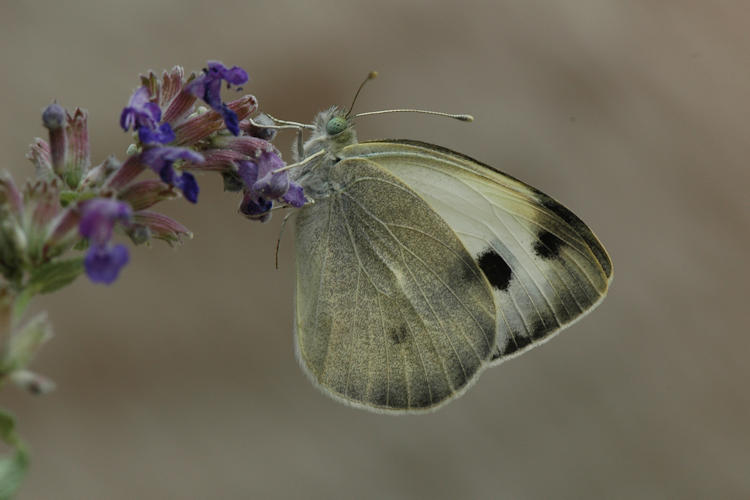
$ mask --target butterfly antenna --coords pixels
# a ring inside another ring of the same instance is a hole
[[[441,112],[428,110],[414,109],[390,109],[388,110],[384,110],[360,113],[353,116],[355,118],[366,116],[390,113],[409,112],[433,115],[446,117],[466,122],[472,122],[475,118],[469,114],[452,114]]]
[[[345,118],[348,118],[352,111],[355,103],[361,91],[365,84],[371,80],[376,78],[378,75],[377,71],[371,71],[367,76],[362,82],[356,92]]]

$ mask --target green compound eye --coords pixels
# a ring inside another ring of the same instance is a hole
[[[334,117],[329,120],[326,126],[326,131],[328,135],[332,136],[338,134],[343,131],[348,127],[348,123],[346,119],[340,116],[338,117]]]

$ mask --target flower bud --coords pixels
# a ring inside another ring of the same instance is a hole
[[[261,113],[251,120],[243,120],[240,124],[240,129],[247,133],[248,135],[262,139],[269,142],[273,141],[278,129],[263,127],[263,125],[274,125],[273,121],[268,115]]]
[[[56,103],[52,103],[44,111],[42,115],[43,123],[49,132],[49,140],[51,161],[54,171],[58,176],[63,177],[66,159],[67,145],[67,138],[65,130],[66,113],[63,107]]]
[[[63,107],[56,103],[52,103],[44,110],[42,115],[43,125],[50,130],[54,130],[64,128],[66,121],[66,112]]]
[[[11,380],[19,387],[35,395],[44,395],[50,393],[55,389],[56,385],[51,379],[27,370],[16,370],[10,376]]]
[[[182,235],[192,238],[193,234],[183,225],[168,216],[153,211],[142,210],[134,214],[133,218],[134,224],[143,225],[149,229],[153,238],[165,240],[168,244],[181,243]]]
[[[159,180],[151,179],[140,181],[132,184],[125,188],[118,196],[119,199],[126,202],[136,211],[148,208],[162,201],[176,198],[178,195],[171,186]]]
[[[133,224],[125,231],[135,245],[139,245],[144,244],[149,242],[151,238],[151,231],[147,226],[139,224]]]

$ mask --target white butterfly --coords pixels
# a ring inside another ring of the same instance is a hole
[[[335,107],[316,116],[311,137],[300,150],[303,159],[289,172],[315,202],[300,209],[296,220],[296,343],[298,360],[315,384],[330,396],[349,404],[374,411],[417,412],[433,409],[459,396],[476,381],[481,371],[540,344],[593,309],[604,298],[612,278],[612,262],[593,232],[574,214],[547,195],[490,166],[440,146],[407,140],[387,140],[358,143],[351,121]]]

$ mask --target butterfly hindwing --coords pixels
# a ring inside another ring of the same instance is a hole
[[[462,393],[491,359],[496,347],[495,304],[490,285],[464,245],[442,218],[413,190],[371,161],[360,159],[341,160],[327,173],[328,193],[300,210],[296,224],[296,335],[298,356],[307,373],[325,392],[352,404],[384,410],[403,411],[430,409]]]
[[[588,312],[605,296],[612,276],[612,267],[608,255],[592,231],[575,215],[549,196],[487,165],[441,147],[414,141],[389,141],[360,142],[346,147],[337,155],[343,159],[368,159],[395,176],[416,192],[455,232],[486,276],[491,286],[497,312],[497,348],[492,358],[498,362],[544,341]]]

